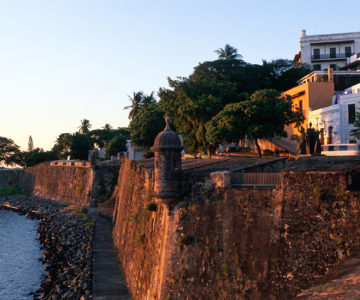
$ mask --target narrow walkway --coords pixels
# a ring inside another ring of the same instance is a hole
[[[127,300],[132,298],[129,293],[123,276],[117,261],[116,254],[113,246],[112,233],[112,225],[111,220],[108,219],[99,215],[96,208],[88,208],[88,214],[96,220],[96,226],[93,247],[93,300]]]

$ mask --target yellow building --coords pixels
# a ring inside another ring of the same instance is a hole
[[[293,109],[300,109],[303,113],[305,120],[302,126],[306,129],[308,128],[308,116],[310,111],[325,107],[332,105],[332,98],[334,94],[334,89],[333,74],[332,69],[328,69],[328,81],[323,81],[323,76],[321,79],[314,71],[301,79],[301,84],[284,92],[282,96],[288,95],[291,97],[293,104]],[[297,141],[300,137],[300,133],[294,125],[286,127],[286,131],[290,140]],[[317,123],[312,125],[316,127]]]

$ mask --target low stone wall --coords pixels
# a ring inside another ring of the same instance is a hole
[[[282,187],[277,190],[246,190],[223,188],[212,177],[204,175],[184,175],[182,184],[184,197],[172,213],[152,196],[153,182],[151,170],[126,160],[121,167],[118,185],[113,195],[116,199],[114,214],[114,239],[133,299],[195,299],[288,299],[307,287],[330,267],[360,249],[360,230],[359,225],[360,198],[358,192],[352,191],[359,172],[292,172],[282,173]],[[150,203],[156,203],[158,208],[154,209]]]
[[[18,187],[26,194],[33,194],[40,197],[72,204],[79,204],[96,206],[101,203],[107,201],[111,196],[116,185],[120,167],[120,163],[108,165],[104,164],[96,165],[92,168],[88,162],[76,161],[55,161],[48,163],[42,163],[27,169],[8,169],[0,170],[0,187]]]
[[[0,188],[5,187],[11,187],[18,186],[18,183],[20,175],[22,172],[22,170],[20,169],[0,169]]]
[[[29,174],[33,179],[33,187],[32,194],[42,198],[60,201],[64,203],[73,203],[85,205],[89,205],[90,203],[94,172],[92,168],[88,167],[64,166],[51,166],[45,162],[24,170],[25,174]]]

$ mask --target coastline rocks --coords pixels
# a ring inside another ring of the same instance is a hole
[[[42,261],[45,265],[44,268],[47,274],[43,279],[39,289],[32,293],[34,299],[92,299],[92,248],[94,228],[88,225],[87,221],[77,216],[69,214],[65,205],[59,203],[33,197],[26,198],[13,196],[8,197],[0,197],[0,209],[11,210],[26,216],[31,219],[39,219],[40,223],[38,227],[38,237],[43,253]]]

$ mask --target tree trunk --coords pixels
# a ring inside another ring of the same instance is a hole
[[[257,150],[259,154],[259,157],[262,157],[261,150],[260,145],[259,147],[258,139],[256,138],[254,139]]]
[[[208,158],[211,159],[211,147],[208,147],[207,151],[208,149]]]

